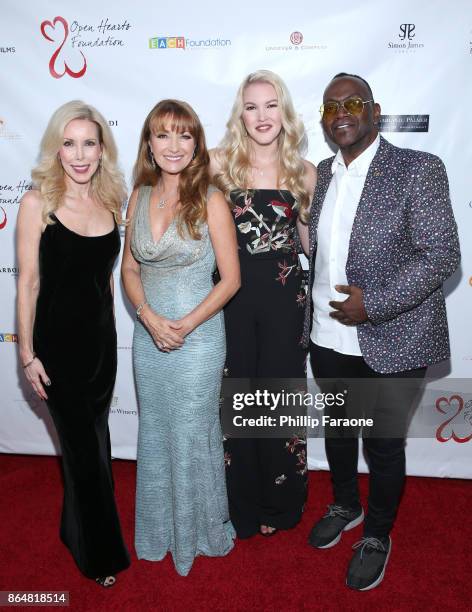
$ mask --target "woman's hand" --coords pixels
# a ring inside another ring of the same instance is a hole
[[[158,315],[146,304],[143,308],[140,315],[140,319],[147,329],[159,349],[166,352],[180,348],[184,342],[184,334],[182,332],[182,323],[179,321],[174,321]]]
[[[51,381],[46,373],[42,363],[37,357],[35,357],[28,366],[24,368],[26,378],[31,383],[34,390],[39,397],[44,400],[49,399],[44,389],[43,385],[47,386],[51,386]]]
[[[178,326],[179,334],[184,338],[194,330],[196,326],[190,316],[187,315],[181,319],[173,321],[171,323]]]

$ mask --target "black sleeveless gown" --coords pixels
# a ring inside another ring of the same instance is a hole
[[[34,350],[43,364],[52,384],[46,388],[48,398],[47,403],[56,427],[61,445],[64,483],[64,497],[60,533],[61,538],[72,554],[80,570],[89,578],[115,574],[129,566],[129,556],[123,541],[115,502],[108,420],[109,407],[115,382],[117,362],[117,346],[110,278],[115,261],[120,249],[120,239],[117,225],[111,233],[95,237],[82,236],[68,229],[53,215],[55,223],[47,226],[42,235],[39,248],[40,288],[37,304],[33,338]]]

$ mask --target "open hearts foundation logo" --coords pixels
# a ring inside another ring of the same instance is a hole
[[[7,215],[3,207],[0,207],[0,209],[2,212],[2,217],[0,221],[0,230],[4,229],[6,227],[7,223]]]
[[[66,74],[73,78],[80,78],[86,73],[87,67],[87,62],[84,55],[80,50],[79,52],[82,57],[83,61],[81,69],[77,71],[72,70],[68,64],[65,58],[60,56],[64,46],[69,36],[69,26],[67,21],[61,16],[56,16],[52,22],[48,20],[43,21],[40,27],[42,36],[50,42],[59,44],[52,56],[49,62],[49,69],[51,76],[57,79],[61,78]]]
[[[441,397],[436,400],[436,409],[441,413],[449,417],[437,428],[436,435],[436,439],[440,442],[446,442],[452,439],[456,442],[460,443],[464,443],[472,440],[472,400],[469,400],[466,404],[460,395],[455,394],[448,397]],[[467,428],[471,430],[467,436]]]

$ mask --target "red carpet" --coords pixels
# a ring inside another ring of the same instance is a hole
[[[114,461],[117,496],[126,541],[132,553],[132,568],[118,576],[118,583],[108,591],[80,575],[67,551],[59,541],[58,528],[62,492],[57,458],[0,455],[0,523],[2,527],[0,565],[0,590],[66,590],[70,592],[70,605],[73,610],[193,610],[259,610],[311,610],[315,611],[366,610],[472,610],[471,590],[472,562],[472,481],[419,478],[409,478],[393,537],[393,549],[385,579],[379,588],[363,593],[353,592],[344,586],[345,569],[351,555],[351,545],[361,536],[361,527],[347,532],[339,545],[330,550],[316,551],[306,544],[307,535],[315,518],[321,514],[329,500],[329,473],[311,472],[309,501],[302,523],[295,529],[267,539],[260,536],[237,542],[234,550],[225,558],[198,558],[188,578],[178,576],[169,557],[159,563],[137,561],[133,549],[135,462]],[[364,497],[368,480],[362,476],[361,485]]]

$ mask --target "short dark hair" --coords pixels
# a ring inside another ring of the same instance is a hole
[[[332,80],[345,77],[358,79],[359,80],[366,86],[369,93],[370,98],[374,101],[374,98],[372,90],[369,84],[365,79],[358,75],[342,72],[335,75]]]

